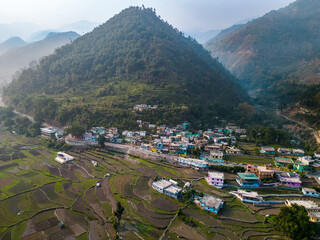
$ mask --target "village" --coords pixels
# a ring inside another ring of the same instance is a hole
[[[305,155],[304,150],[280,147],[264,146],[259,147],[259,151],[253,163],[248,163],[252,157],[236,146],[241,146],[238,142],[248,138],[246,130],[232,124],[228,124],[224,127],[219,127],[193,133],[188,130],[189,123],[185,122],[173,128],[163,125],[157,126],[148,122],[137,120],[137,127],[144,129],[140,131],[133,131],[125,130],[120,133],[117,128],[94,127],[80,136],[67,135],[65,139],[61,138],[63,134],[62,130],[52,127],[44,127],[40,129],[43,137],[53,137],[70,145],[84,147],[98,147],[102,151],[110,150],[133,156],[145,158],[189,168],[202,173],[207,184],[215,189],[225,189],[244,203],[250,203],[256,206],[269,206],[283,204],[290,206],[297,204],[305,207],[310,217],[310,221],[320,222],[320,208],[316,199],[320,196],[318,192],[320,180],[318,172],[320,165],[320,154],[315,153],[311,156]],[[179,199],[185,192],[192,190],[192,182],[180,182],[173,179],[157,178],[152,183],[153,189],[172,198]],[[201,209],[217,214],[223,206],[223,199],[197,191],[193,193],[193,201]],[[59,152],[55,161],[63,164],[76,159],[65,153]],[[235,170],[231,175],[229,169]],[[258,194],[265,191],[269,194]],[[229,176],[225,182],[225,174]],[[242,160],[231,161],[238,158]]]

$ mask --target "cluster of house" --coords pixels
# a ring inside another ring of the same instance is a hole
[[[143,111],[148,109],[151,110],[157,109],[159,107],[156,105],[152,105],[142,104],[138,104],[133,107],[133,111]]]
[[[310,221],[315,222],[320,222],[320,208],[318,204],[314,201],[310,200],[291,200],[287,199],[285,202],[286,205],[290,207],[291,207],[295,204],[304,207],[308,213]]]
[[[274,160],[275,165],[280,168],[291,168],[299,172],[308,172],[312,170],[318,170],[320,167],[320,158],[319,154],[314,154],[313,158],[310,156],[299,156],[295,162],[293,159],[286,157],[275,157]]]
[[[304,156],[305,152],[303,150],[299,149],[291,149],[293,150],[286,148],[279,148],[276,150],[275,148],[267,146],[262,146],[259,153],[269,155],[273,155],[277,152],[280,155],[285,155],[300,156]]]
[[[154,129],[156,128],[156,125],[152,123],[143,121],[141,120],[137,120],[137,125],[138,123],[139,128],[143,128]]]
[[[116,142],[120,143],[123,141],[120,138],[120,134],[118,133],[118,129],[114,127],[109,128],[101,127],[92,127],[90,130],[85,132],[82,139],[88,141],[97,142],[99,136],[104,136],[108,142]],[[120,141],[118,140],[120,139]]]
[[[123,131],[122,133],[122,137],[123,137],[125,142],[135,143],[140,141],[141,142],[146,136],[146,131]]]
[[[236,130],[245,132],[245,129],[240,129],[239,127],[231,126],[224,128],[209,129],[206,131],[201,130],[195,133],[185,131],[189,123],[186,122],[173,128],[170,128],[165,125],[157,126],[155,134],[151,135],[151,140],[148,144],[142,143],[140,148],[156,152],[176,155],[182,157],[186,157],[191,149],[201,148],[203,154],[199,159],[208,160],[222,160],[224,154],[241,154],[241,150],[234,147],[229,147],[230,143],[236,143],[236,138],[232,134],[236,132]]]
[[[153,189],[154,189],[159,192],[167,195],[176,199],[180,197],[183,190],[183,189],[179,187],[177,182],[171,179],[167,180],[168,179],[161,179],[153,182],[152,185]],[[201,209],[216,213],[221,209],[223,205],[223,201],[220,199],[210,195],[203,195],[205,196],[201,197],[196,196],[194,201],[198,207],[202,208]],[[186,183],[184,188],[190,186],[190,183]]]
[[[248,164],[247,168],[245,173],[237,173],[236,182],[242,187],[258,187],[262,185],[263,184],[263,180],[272,179],[279,181],[273,184],[277,185],[280,185],[285,187],[296,188],[300,188],[302,183],[300,179],[296,173],[292,172],[279,172],[275,173],[271,165],[260,166],[256,166]]]
[[[63,152],[58,152],[56,157],[55,160],[56,161],[61,164],[64,164],[74,160],[76,159],[72,156]]]

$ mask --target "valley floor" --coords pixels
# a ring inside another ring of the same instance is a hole
[[[12,135],[3,131],[0,135],[0,205],[2,210],[0,214],[0,239],[114,239],[117,234],[124,239],[180,239],[285,239],[281,233],[274,231],[273,225],[265,220],[264,216],[268,214],[277,214],[283,203],[266,207],[260,207],[249,204],[244,204],[228,192],[235,189],[231,186],[221,190],[209,186],[204,179],[206,174],[165,162],[145,160],[110,151],[101,152],[90,149],[81,149],[67,152],[77,159],[73,162],[62,165],[54,161],[56,152],[45,147],[43,140]],[[151,185],[155,177],[171,178],[181,183],[191,182],[195,190],[221,198],[224,202],[224,206],[217,215],[201,210],[193,204],[187,205],[154,190]],[[117,232],[113,226],[114,213],[118,201],[125,209]],[[235,174],[225,174],[226,183],[230,185],[235,184]],[[177,216],[178,208],[182,209],[182,215]],[[91,161],[96,161],[99,165],[95,168]],[[59,228],[59,222],[63,222],[65,227]],[[186,220],[182,216],[188,217],[192,224]],[[274,197],[271,199],[281,199],[281,197]],[[97,183],[102,184],[98,188]]]

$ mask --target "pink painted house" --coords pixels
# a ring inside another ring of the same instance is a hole
[[[207,181],[209,185],[214,186],[218,188],[222,188],[224,183],[224,173],[216,172],[208,172],[208,176],[206,177],[206,181]]]
[[[278,178],[281,185],[287,187],[296,188],[300,188],[302,183],[298,176],[294,173],[290,172],[280,172],[276,174],[277,178]]]

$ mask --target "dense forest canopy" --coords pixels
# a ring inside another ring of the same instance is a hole
[[[13,106],[21,111],[35,115],[46,120],[58,122],[63,125],[73,122],[78,122],[85,126],[100,124],[133,125],[136,119],[165,123],[177,123],[184,120],[210,122],[216,116],[231,117],[237,114],[233,111],[241,102],[248,101],[247,95],[235,81],[233,76],[199,44],[193,39],[184,37],[182,33],[156,16],[155,10],[136,7],[126,9],[89,33],[75,40],[70,44],[56,50],[54,54],[43,59],[37,67],[26,70],[6,88],[4,92],[6,101]],[[127,110],[135,105],[143,103],[160,106],[157,110],[138,112]]]
[[[289,81],[301,84],[319,84],[320,80],[320,44],[320,1],[316,0],[298,0],[288,6],[277,11],[272,11],[264,16],[243,25],[234,26],[230,29],[223,31],[216,37],[206,43],[206,48],[211,51],[213,57],[219,57],[219,60],[238,77],[241,83],[254,95],[265,90],[265,88],[282,81]]]

